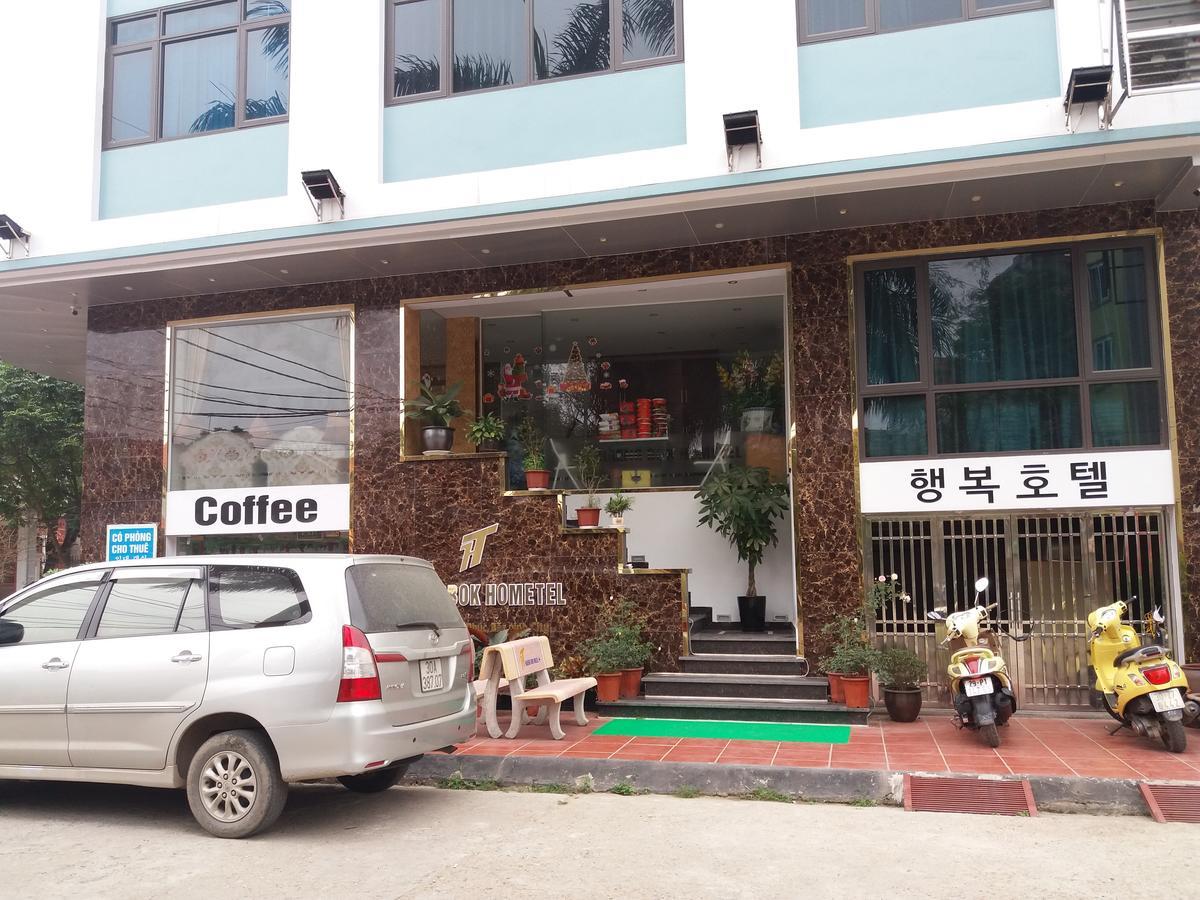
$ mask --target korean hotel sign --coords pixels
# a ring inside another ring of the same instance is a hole
[[[864,514],[909,512],[970,511],[1107,507],[1162,506],[1175,504],[1173,467],[1170,450],[1139,451],[956,458],[872,462],[860,464],[861,507]]]
[[[345,531],[349,529],[350,515],[349,485],[345,484],[174,491],[167,493],[165,522],[167,535],[237,534],[285,532]]]

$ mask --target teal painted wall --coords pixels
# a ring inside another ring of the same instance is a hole
[[[102,219],[281,196],[285,195],[288,157],[288,125],[282,123],[208,135],[107,150],[101,156],[99,212]]]
[[[1054,9],[987,17],[953,24],[804,45],[799,47],[800,110],[802,127],[818,127],[1055,97],[1060,91]]]
[[[684,67],[681,63],[624,72],[404,104],[384,109],[384,180],[391,182],[552,162],[677,145],[686,143]]]

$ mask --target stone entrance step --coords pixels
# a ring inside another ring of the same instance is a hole
[[[728,674],[799,675],[807,674],[808,668],[807,661],[790,653],[786,654],[705,654],[682,656],[679,660],[681,670],[686,673]]]
[[[682,672],[678,673],[652,673],[643,677],[643,684],[647,699],[663,697],[743,698],[761,700],[773,699],[826,701],[828,694],[828,679],[787,674],[705,673]]]
[[[690,653],[695,654],[743,654],[794,655],[796,651],[796,638],[793,626],[789,623],[784,626],[769,626],[769,630],[762,632],[743,632],[736,625],[726,628],[711,626],[693,631],[690,637]]]
[[[723,720],[788,722],[822,724],[866,724],[868,710],[848,709],[844,706],[816,700],[755,700],[739,698],[717,698],[656,696],[598,704],[597,710],[600,715],[608,717]]]

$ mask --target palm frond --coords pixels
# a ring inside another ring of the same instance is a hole
[[[245,106],[245,119],[256,119],[287,115],[288,110],[285,101],[277,91],[271,97],[264,99],[255,99],[247,98]]]
[[[508,85],[514,82],[511,66],[509,60],[496,60],[485,54],[475,56],[471,55],[455,56],[453,72],[453,89],[455,93]]]
[[[393,96],[399,97],[417,95],[437,91],[440,87],[441,81],[440,62],[434,59],[424,59],[414,54],[408,54],[397,57],[393,72]]]
[[[610,27],[609,4],[604,0],[600,2],[580,2],[573,8],[569,22],[553,39],[553,54],[552,77],[561,77],[598,71],[608,68],[610,61]]]
[[[535,30],[533,52],[534,74],[535,80],[543,80],[550,77],[550,67],[546,49],[546,45],[542,35]]]
[[[261,37],[262,51],[266,57],[273,60],[276,70],[286,77],[290,74],[290,41],[289,26],[285,24],[280,24],[262,30]]]
[[[232,102],[226,101],[212,101],[207,109],[192,122],[188,129],[190,133],[197,133],[232,128],[235,123],[234,106]]]
[[[623,7],[623,18],[622,27],[623,45],[626,51],[632,48],[634,41],[640,39],[653,56],[669,56],[675,53],[675,0],[625,0]]]

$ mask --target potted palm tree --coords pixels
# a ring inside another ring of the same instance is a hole
[[[624,527],[624,514],[633,506],[633,499],[619,490],[618,490],[609,498],[605,506],[606,512],[610,515],[612,526],[618,528]]]
[[[587,492],[587,497],[583,505],[577,511],[579,527],[598,527],[601,509],[596,494],[600,487],[601,456],[598,448],[593,444],[586,444],[575,453],[575,460],[582,485]]]
[[[465,413],[457,397],[461,389],[461,382],[449,386],[444,393],[435,394],[428,385],[422,384],[419,397],[405,402],[405,417],[425,422],[422,432],[422,448],[425,455],[448,453],[453,448],[454,430],[451,423]]]
[[[771,481],[770,472],[764,467],[733,468],[709,478],[695,496],[701,503],[699,524],[707,526],[728,539],[737,552],[738,559],[748,564],[747,593],[738,599],[742,631],[763,631],[765,626],[765,597],[757,593],[755,574],[767,548],[778,544],[776,519],[784,518],[788,512],[788,492],[785,484]]]
[[[918,718],[922,703],[921,681],[928,676],[927,666],[924,660],[914,652],[900,647],[890,647],[880,650],[876,671],[883,690],[884,701],[891,720],[898,722],[913,722]]]
[[[477,419],[468,427],[467,436],[479,452],[500,450],[506,433],[504,422],[498,417],[491,413],[487,413]]]
[[[551,473],[546,466],[546,457],[544,448],[545,437],[532,416],[526,416],[516,428],[516,437],[523,451],[523,466],[525,473],[527,490],[547,490],[550,486]]]

